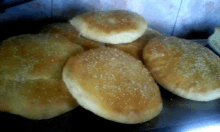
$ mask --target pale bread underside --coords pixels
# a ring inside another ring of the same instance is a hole
[[[155,37],[160,36],[162,36],[159,32],[149,27],[148,27],[142,36],[136,40],[130,43],[116,44],[106,44],[106,47],[112,47],[120,50],[125,52],[126,53],[127,53],[140,60],[143,61],[143,48],[145,47],[149,40],[150,40]]]

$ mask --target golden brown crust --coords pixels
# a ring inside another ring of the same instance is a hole
[[[194,100],[203,101],[207,101],[215,99],[220,97],[220,58],[208,49],[196,43],[174,37],[162,36],[163,37],[158,37],[151,40],[144,49],[143,57],[146,66],[153,76],[155,80],[165,88],[174,93],[182,97]]]
[[[147,28],[147,23],[144,18],[139,15],[136,13],[130,11],[122,10],[113,10],[109,11],[95,11],[82,14],[75,17],[69,21],[76,29],[78,31],[85,37],[92,40],[104,43],[114,44],[125,43],[129,43],[139,38],[144,32]]]
[[[148,40],[149,41],[154,38],[157,37],[162,36],[162,34],[158,31],[154,29],[153,29],[150,27],[148,27],[145,32],[142,36],[144,38]]]
[[[20,115],[27,118],[32,119],[47,119],[60,115],[69,111],[78,106],[78,104],[75,99],[72,98],[72,96],[63,81],[59,79],[42,79],[23,81],[16,81],[8,79],[1,79],[0,94],[0,104],[1,106],[0,111],[2,111],[14,114]]]
[[[10,113],[20,115],[27,118],[34,119],[46,119],[54,117],[71,110],[78,105],[75,99],[73,99],[66,86],[62,80],[62,69],[65,63],[70,56],[83,52],[83,48],[80,46],[72,43],[63,37],[59,35],[47,34],[39,34],[37,35],[23,35],[12,37],[6,40],[1,43],[0,54],[0,102],[2,107],[0,109],[1,111],[5,111]]]
[[[129,54],[142,61],[143,61],[143,50],[146,45],[148,42],[150,40],[155,37],[160,36],[162,36],[159,32],[149,27],[148,27],[144,34],[138,39],[130,43],[120,44],[106,44],[107,47],[112,47],[123,51]]]
[[[144,46],[148,43],[148,40],[142,37],[140,37],[140,38],[130,43],[120,44],[106,44],[106,47],[110,47],[118,49],[125,52],[126,53],[127,53],[140,60],[142,60],[142,56],[143,56],[142,54]]]
[[[94,41],[86,38],[80,35],[79,33],[71,24],[67,23],[52,23],[54,24],[47,25],[47,26],[43,28],[41,32],[44,33],[48,33],[59,34],[65,37],[74,43],[79,45],[83,47],[85,51],[86,50],[87,50],[95,48],[105,47],[105,44],[100,42]]]
[[[114,32],[119,32],[128,30],[133,29],[137,29],[139,24],[139,20],[145,21],[144,20],[144,19],[140,17],[136,17],[138,16],[134,13],[129,12],[121,10],[115,10],[113,11],[109,11],[89,12],[81,15],[81,18],[88,24],[88,28],[91,29],[92,29],[95,27],[104,32],[109,33],[113,31]]]
[[[113,48],[101,48],[97,49],[93,49],[89,51],[83,53],[77,56],[70,58],[64,68],[63,75],[63,79],[70,91],[80,104],[85,108],[104,118],[118,122],[130,124],[138,123],[146,121],[152,119],[160,113],[162,109],[162,102],[160,92],[158,87],[149,73],[143,64],[139,61],[128,54]]]

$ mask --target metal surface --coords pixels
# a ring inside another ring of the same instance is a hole
[[[153,119],[147,122],[141,124],[129,125],[121,124],[106,120],[80,107],[79,107],[72,111],[58,117],[47,120],[41,121],[37,121],[25,119],[18,116],[0,113],[1,118],[5,122],[1,125],[7,126],[9,125],[17,128],[18,129],[30,131],[45,131],[52,132],[50,131],[56,132],[60,131],[67,132],[75,130],[103,130],[104,127],[109,130],[126,131],[148,130],[153,129],[159,129],[167,127],[175,127],[177,126],[179,130],[186,129],[193,129],[197,127],[203,127],[206,125],[200,125],[205,123],[208,126],[218,124],[220,120],[220,99],[214,101],[206,102],[200,102],[192,101],[178,97],[165,90],[161,87],[161,93],[162,95],[164,108],[160,115]]]
[[[194,101],[182,98],[171,93],[160,86],[161,93],[163,102],[163,109],[160,115],[149,121],[144,123],[131,125],[122,124],[106,120],[96,115],[91,112],[86,110],[81,107],[79,107],[58,117],[47,120],[38,121],[26,119],[19,116],[14,115],[1,112],[0,113],[1,120],[4,120],[3,126],[7,126],[8,124],[22,130],[31,131],[52,132],[50,131],[57,132],[61,131],[66,132],[71,132],[75,130],[103,130],[103,128],[110,130],[125,131],[141,131],[150,130],[155,131],[159,129],[163,131],[165,127],[174,128],[179,132],[181,131],[186,132],[190,130],[194,130],[196,128],[200,128],[208,126],[216,125],[220,126],[220,99],[215,100],[206,102]],[[209,48],[207,44],[207,40],[192,40],[197,42],[201,42]]]

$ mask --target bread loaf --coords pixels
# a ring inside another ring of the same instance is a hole
[[[110,48],[100,48],[98,49],[93,49],[80,54],[77,56],[70,57],[65,66],[63,70],[63,79],[68,88],[74,97],[81,106],[106,119],[121,123],[132,124],[144,122],[149,120],[157,116],[161,112],[162,108],[162,101],[160,93],[159,88],[144,65],[138,60],[128,54],[116,49]]]
[[[162,86],[171,92],[181,97],[188,99],[199,101],[208,101],[216,99],[220,97],[220,58],[210,50],[208,48],[204,47],[197,43],[193,42],[187,40],[174,37],[164,36],[160,36],[162,37],[157,37],[153,39],[148,43],[144,49],[143,56],[145,64],[147,68],[150,72],[156,81]]]
[[[71,42],[65,38],[59,35],[49,34],[39,34],[35,35],[21,35],[10,38],[1,42],[0,53],[0,111],[2,111],[22,116],[31,119],[48,119],[57,116],[73,109],[79,105],[74,98],[73,98],[62,79],[62,70],[66,61],[67,61],[68,57],[75,55],[84,51],[82,47]]]
[[[113,10],[111,11],[95,11],[82,14],[77,16],[73,18],[69,21],[76,29],[76,30],[80,32],[80,34],[86,38],[96,41],[104,43],[115,44],[125,43],[129,43],[137,39],[141,36],[142,36],[145,31],[147,28],[147,23],[144,18],[139,15],[136,13],[130,11],[122,10]]]

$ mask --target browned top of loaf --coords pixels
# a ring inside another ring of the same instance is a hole
[[[162,37],[157,37],[151,40],[147,45],[144,50],[144,57],[145,63],[148,69],[154,76],[157,82],[164,86],[168,88],[182,89],[187,92],[191,90],[194,92],[202,93],[214,90],[220,88],[220,58],[207,48],[202,46],[197,43],[189,41],[184,39],[180,39],[175,37],[161,36]]]
[[[129,30],[134,29],[138,29],[139,25],[140,22],[145,23],[146,23],[144,18],[143,18],[139,15],[133,12],[122,10],[115,10],[111,11],[107,11],[91,12],[85,13],[79,16],[88,24],[88,27],[89,29],[96,28],[103,31],[104,32],[109,33],[113,31],[116,32],[120,32]]]
[[[103,47],[106,45],[100,42],[94,41],[86,38],[80,35],[79,33],[71,24],[67,23],[53,23],[51,24],[50,24],[44,27],[43,28],[41,32],[44,33],[48,33],[59,34],[65,37],[72,42],[81,46],[85,49],[83,50],[87,50],[95,48]]]
[[[80,46],[72,43],[66,39],[59,35],[47,34],[39,34],[37,35],[23,35],[12,37],[6,40],[1,43],[0,52],[0,106],[1,104],[0,110],[19,115],[32,119],[44,119],[51,118],[58,115],[68,111],[72,109],[78,105],[75,99],[73,99],[66,86],[62,80],[62,69],[69,56],[74,55],[83,51],[83,48]]]
[[[110,48],[100,48],[98,49],[93,49],[89,51],[83,53],[77,56],[71,57],[65,67],[65,72],[64,77],[71,79],[75,83],[82,89],[92,97],[91,100],[92,100],[101,107],[104,112],[103,113],[107,112],[111,113],[109,116],[118,120],[120,120],[121,116],[125,117],[133,122],[146,120],[150,118],[152,113],[155,117],[155,112],[151,111],[155,108],[159,110],[155,110],[157,114],[161,110],[162,102],[159,89],[157,85],[154,81],[150,74],[143,64],[138,60],[128,54],[116,49]],[[133,111],[134,117],[128,117]],[[116,112],[118,117],[113,117]],[[139,117],[136,120],[135,116]],[[66,81],[65,83],[71,83]]]

